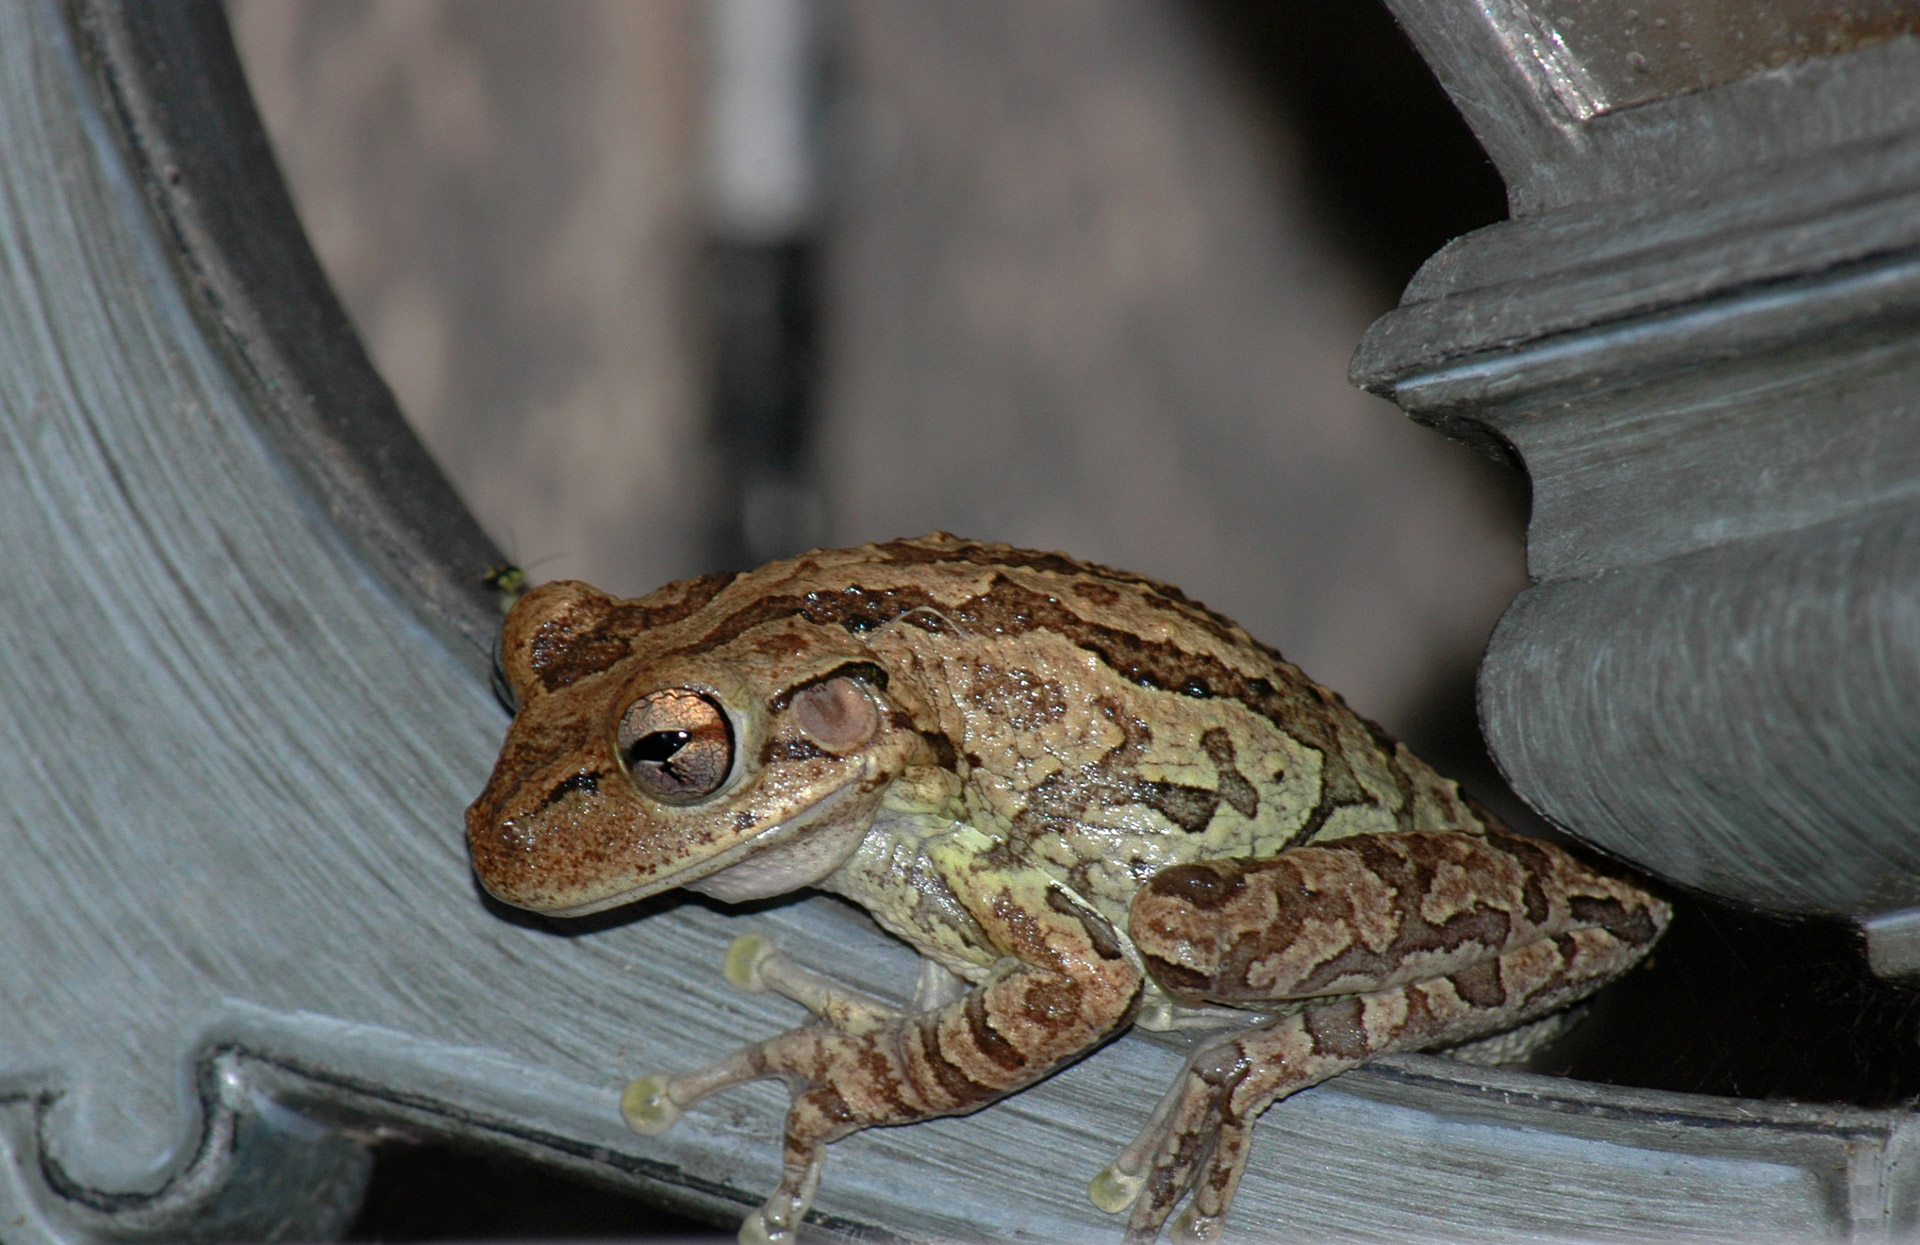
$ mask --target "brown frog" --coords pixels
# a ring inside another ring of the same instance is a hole
[[[1509,831],[1428,766],[1240,628],[1157,581],[1065,558],[936,535],[778,561],[751,573],[679,581],[638,600],[619,600],[577,582],[552,582],[525,595],[506,620],[502,663],[520,707],[488,787],[467,812],[473,867],[502,901],[559,916],[588,914],[678,886],[737,902],[814,886],[849,898],[925,957],[917,996],[904,1010],[835,984],[748,935],[728,954],[727,975],[741,986],[778,989],[814,1010],[820,1021],[748,1046],[699,1071],[631,1082],[621,1107],[636,1130],[657,1133],[706,1094],[750,1079],[781,1078],[793,1088],[779,1188],[741,1229],[743,1241],[789,1241],[813,1197],[829,1142],[860,1129],[970,1112],[1037,1081],[1131,1025],[1203,1031],[1185,1068],[1132,1142],[1092,1181],[1092,1200],[1111,1213],[1132,1207],[1128,1240],[1150,1242],[1182,1199],[1179,1236],[1215,1238],[1245,1164],[1251,1123],[1276,1100],[1383,1053],[1463,1044],[1537,1021],[1589,994],[1643,957],[1669,921],[1669,907],[1627,880]]]

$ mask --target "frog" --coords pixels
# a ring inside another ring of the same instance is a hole
[[[522,595],[505,620],[498,658],[517,708],[489,782],[466,814],[473,873],[498,901],[557,917],[586,916],[679,887],[730,904],[812,889],[849,899],[922,957],[912,1000],[878,999],[798,962],[758,933],[736,938],[722,970],[737,987],[779,991],[810,1011],[810,1021],[687,1072],[638,1075],[621,1091],[620,1112],[638,1133],[659,1133],[707,1096],[750,1080],[782,1079],[791,1091],[777,1188],[740,1228],[742,1242],[791,1243],[814,1198],[830,1143],[859,1130],[973,1112],[1032,1085],[1130,1029],[1183,1032],[1190,1049],[1180,1073],[1088,1190],[1100,1210],[1127,1215],[1126,1241],[1217,1239],[1246,1165],[1253,1121],[1283,1098],[1387,1053],[1463,1046],[1545,1026],[1647,956],[1672,914],[1648,883],[1595,855],[1520,834],[1246,630],[1165,583],[1086,561],[941,534],[809,553],[746,572],[681,580],[631,600],[573,581],[548,582]]]

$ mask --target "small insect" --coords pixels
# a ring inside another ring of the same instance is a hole
[[[496,592],[502,613],[508,612],[526,591],[528,586],[527,574],[520,566],[510,563],[489,566],[481,577],[481,582]]]

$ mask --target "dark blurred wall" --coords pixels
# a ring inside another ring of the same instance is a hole
[[[1485,207],[1487,172],[1433,139],[1375,178],[1340,181],[1343,154],[1381,166],[1364,125],[1343,139],[1312,106],[1356,85],[1311,74],[1392,54],[1416,70],[1342,104],[1393,135],[1437,100],[1402,45],[1368,52],[1396,35],[1370,1],[1178,5],[1159,0],[844,0],[819,10],[825,72],[819,398],[811,455],[832,543],[943,529],[1065,550],[1167,578],[1236,618],[1390,726],[1407,727],[1444,678],[1458,692],[1496,615],[1522,581],[1515,507],[1482,463],[1345,384],[1346,358],[1436,224],[1430,218],[1394,251],[1376,221],[1428,207],[1468,226]],[[708,355],[701,172],[706,10],[689,0],[564,0],[533,6],[495,0],[234,0],[235,33],[316,245],[401,402],[490,530],[541,578],[576,574],[629,593],[701,568],[714,464],[703,431]],[[1455,175],[1481,198],[1464,210]]]
[[[704,44],[700,7],[688,0],[236,0],[228,10],[241,55],[308,231],[346,306],[408,416],[497,541],[541,577],[584,575],[635,592],[687,571],[702,530],[708,465],[700,436],[703,392],[697,280],[704,217],[698,179]]]

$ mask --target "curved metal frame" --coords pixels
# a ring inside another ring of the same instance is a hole
[[[473,889],[459,833],[459,810],[483,778],[503,725],[485,680],[495,609],[481,575],[498,558],[403,425],[310,256],[272,164],[213,0],[153,7],[124,0],[10,0],[0,5],[0,521],[14,557],[0,657],[0,816],[10,857],[0,887],[8,956],[0,960],[0,1219],[9,1240],[318,1238],[341,1228],[367,1170],[356,1136],[394,1127],[506,1148],[725,1217],[772,1184],[782,1103],[776,1087],[749,1087],[648,1140],[620,1125],[614,1092],[626,1076],[795,1021],[784,1000],[730,993],[713,969],[746,922],[873,988],[910,992],[912,960],[856,913],[825,899],[739,916],[680,901],[561,931],[491,911]],[[1717,1238],[1790,1229],[1870,1235],[1912,1223],[1916,1201],[1907,1116],[1621,1091],[1411,1056],[1382,1062],[1294,1098],[1268,1115],[1233,1221],[1240,1236]],[[1175,1070],[1177,1046],[1129,1036],[1043,1085],[971,1117],[860,1135],[836,1146],[815,1226],[825,1236],[1063,1240],[1118,1231],[1084,1199],[1084,1186]],[[1025,1172],[1008,1193],[1007,1155]]]
[[[431,625],[458,640],[471,661],[489,662],[499,614],[486,573],[505,561],[402,417],[390,391],[368,358],[309,245],[283,181],[217,3],[149,5],[120,0],[69,0],[69,13],[135,175],[154,212],[202,326],[230,357],[252,394],[252,409],[283,446],[286,459],[366,559]]]

